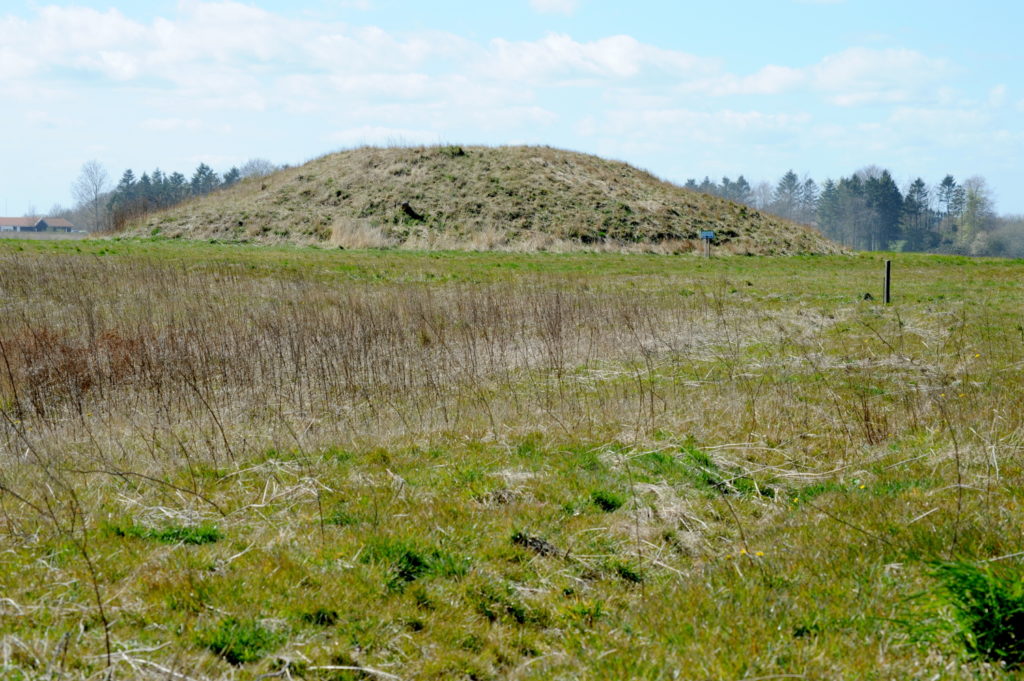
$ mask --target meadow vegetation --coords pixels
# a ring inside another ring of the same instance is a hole
[[[1012,678],[1021,660],[1024,385],[1024,262],[895,255],[895,302],[880,306],[882,255],[728,258],[600,253],[453,253],[238,246],[155,239],[0,243],[0,673],[4,679],[525,679]]]

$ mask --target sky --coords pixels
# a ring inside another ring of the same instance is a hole
[[[674,183],[706,176],[775,181],[789,169],[823,182],[874,164],[889,169],[901,187],[920,176],[934,186],[948,172],[959,180],[983,175],[1000,213],[1024,215],[1024,54],[1019,35],[1024,22],[1024,3],[1008,0],[771,0],[693,1],[503,0],[484,2],[373,0],[189,0],[56,2],[0,0],[0,210],[11,217],[73,203],[71,187],[85,161],[97,160],[115,183],[125,169],[192,172],[201,161],[221,172],[255,157],[295,165],[333,151],[365,144],[542,144],[628,161]]]

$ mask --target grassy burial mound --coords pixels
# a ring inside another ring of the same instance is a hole
[[[811,229],[719,198],[691,192],[624,163],[546,147],[476,147],[440,146],[407,148],[361,148],[328,155],[268,177],[247,179],[234,187],[149,217],[133,229],[138,233],[191,238],[364,247],[444,248],[480,250],[568,250],[606,247],[671,252],[699,251],[701,230],[715,230],[722,252],[749,254],[837,253],[838,247]]]

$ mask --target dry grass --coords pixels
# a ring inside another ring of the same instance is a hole
[[[350,218],[338,218],[331,226],[329,244],[344,249],[354,249],[389,248],[397,245],[396,240],[387,236],[381,228],[373,225],[370,221]]]
[[[623,163],[545,147],[447,147],[363,148],[332,154],[264,178],[252,178],[230,189],[151,216],[132,230],[134,234],[271,243],[318,244],[327,243],[349,247],[400,247],[418,250],[613,250],[632,252],[687,252],[702,230],[715,230],[724,252],[751,254],[834,253],[840,249],[809,228],[711,196],[690,192]]]
[[[880,265],[873,257],[699,260],[665,256],[342,253],[308,249],[251,249],[169,242],[13,243],[0,249],[0,670],[4,678],[254,679],[461,678],[699,678],[1008,678],[1013,674],[964,650],[931,574],[930,561],[997,559],[1020,551],[1024,432],[1020,372],[1024,359],[1018,263],[915,257],[897,258],[898,304],[886,309],[859,300]],[[1015,575],[1012,558],[997,561]]]

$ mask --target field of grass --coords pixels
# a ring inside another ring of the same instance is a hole
[[[0,678],[7,679],[843,679],[1013,679],[1024,656],[1021,552],[1024,548],[1024,262],[901,255],[705,259],[661,255],[352,251],[153,240],[59,242],[0,241]],[[894,259],[894,303],[879,305],[884,257]]]

